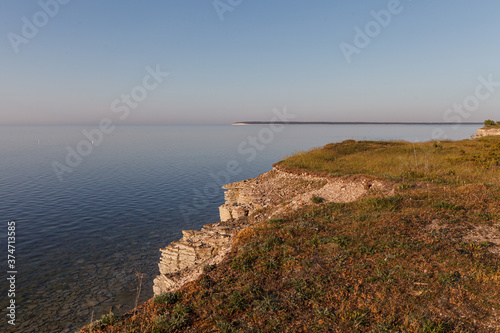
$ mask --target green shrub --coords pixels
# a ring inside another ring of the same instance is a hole
[[[108,313],[110,314],[106,314],[101,317],[100,323],[107,326],[107,325],[111,325],[116,318],[117,318],[115,314],[112,312]]]
[[[200,286],[206,289],[210,289],[213,285],[214,284],[212,280],[209,275],[204,274],[199,278],[198,282]]]
[[[234,292],[229,298],[227,304],[227,308],[231,314],[239,310],[244,310],[246,307],[246,303],[245,298],[243,293],[238,292]]]
[[[155,318],[154,323],[155,321],[156,326],[161,327],[168,325],[170,317],[170,313],[165,313]]]
[[[338,245],[342,247],[344,247],[350,244],[351,243],[351,239],[348,237],[337,237],[335,236],[331,238],[331,242]]]
[[[220,333],[233,333],[237,332],[237,329],[229,323],[225,321],[217,321],[217,323],[216,325]]]
[[[431,320],[426,320],[423,324],[421,332],[426,333],[434,333],[445,332],[446,330],[445,326],[444,324],[439,322],[435,322]]]
[[[173,310],[174,314],[189,314],[192,310],[190,306],[188,306],[181,304],[179,304],[175,306]]]
[[[188,322],[188,313],[166,313],[157,317],[155,321],[156,328],[161,329],[167,329],[170,331],[177,330],[185,326]]]
[[[258,257],[257,253],[256,253],[251,249],[245,250],[247,249],[241,250],[241,247],[240,250],[240,254],[234,258],[233,259],[230,266],[232,268],[230,269],[246,272],[251,270],[252,269],[255,262]]]
[[[490,119],[486,120],[484,122],[485,127],[486,126],[491,126],[495,125],[495,121],[494,121]]]
[[[401,190],[406,190],[412,188],[412,184],[404,183],[402,183],[398,185],[398,188]]]
[[[181,299],[181,294],[174,292],[168,292],[155,296],[153,299],[154,302],[158,304],[174,304]]]
[[[214,265],[206,264],[208,265],[204,265],[203,267],[203,271],[206,273],[207,273],[215,269],[216,267],[215,263]]]
[[[311,201],[314,203],[319,204],[324,202],[324,199],[321,197],[315,195],[311,197]]]
[[[439,201],[433,205],[433,207],[438,208],[440,208],[446,210],[450,210],[457,211],[465,209],[462,206],[451,203],[444,201]]]

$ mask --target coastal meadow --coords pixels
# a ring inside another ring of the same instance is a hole
[[[332,203],[313,196],[309,205],[294,211],[283,212],[282,216],[261,222],[240,232],[229,255],[218,265],[206,266],[201,277],[175,292],[159,295],[123,316],[105,317],[83,328],[82,332],[198,332],[210,331],[231,332],[261,331],[376,332],[404,331],[409,332],[441,332],[492,331],[499,326],[500,288],[500,137],[485,137],[473,140],[414,143],[398,141],[357,141],[351,140],[296,154],[274,165],[282,171],[347,179],[358,176],[380,179],[392,185],[393,191],[387,194],[374,190],[359,201],[348,203]]]

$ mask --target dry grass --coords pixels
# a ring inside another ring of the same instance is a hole
[[[330,144],[318,149],[292,156],[276,164],[277,167],[290,170],[301,169],[338,176],[363,174],[401,182],[410,181],[426,181],[437,183],[459,185],[482,182],[499,182],[500,150],[500,137],[490,137],[475,140],[428,142],[424,143],[361,141],[348,140],[337,144]]]
[[[349,204],[314,204],[276,219],[261,223],[240,233],[229,256],[216,267],[208,266],[200,279],[191,283],[175,294],[169,294],[147,302],[138,308],[137,313],[131,312],[107,324],[92,325],[93,332],[474,332],[496,332],[500,326],[500,256],[490,250],[494,244],[484,241],[476,241],[469,235],[478,228],[500,230],[500,193],[499,166],[500,138],[487,138],[471,141],[412,144],[401,142],[344,142],[292,157],[279,163],[279,167],[295,170],[299,168],[338,176],[364,174],[396,181],[399,185],[395,194],[388,197],[380,195]]]

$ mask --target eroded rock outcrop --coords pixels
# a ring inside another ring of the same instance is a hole
[[[203,267],[206,265],[219,263],[230,249],[231,240],[234,235],[248,224],[243,223],[234,223],[234,221],[221,222],[205,225],[200,231],[190,230],[183,231],[183,236],[181,240],[170,243],[167,247],[160,249],[161,255],[159,266],[160,275],[155,278],[153,289],[155,295],[170,291],[177,289],[186,283],[198,277],[202,272]]]
[[[225,204],[219,208],[221,222],[206,225],[199,231],[188,230],[183,232],[183,236],[181,240],[173,242],[166,247],[161,249],[161,256],[159,264],[160,275],[155,278],[153,287],[155,295],[178,289],[186,283],[195,279],[201,275],[205,265],[218,264],[230,250],[233,238],[239,231],[257,222],[276,216],[282,215],[288,211],[294,210],[311,203],[311,197],[316,196],[323,198],[327,202],[349,202],[357,200],[371,191],[381,191],[387,193],[392,190],[390,186],[380,181],[369,179],[365,177],[345,178],[322,177],[303,174],[296,174],[274,169],[255,178],[241,181],[222,186],[227,190],[225,194]]]
[[[500,128],[480,128],[482,129],[478,129],[476,135],[471,136],[474,138],[474,139],[486,136],[500,136]]]
[[[317,196],[331,202],[350,202],[358,199],[370,189],[387,190],[387,186],[380,181],[372,180],[362,177],[348,179],[313,176],[306,174],[296,174],[274,169],[256,178],[224,185],[224,189],[228,190],[225,194],[226,203],[219,208],[221,220],[237,219],[251,214],[262,208],[269,208],[273,210],[266,215],[270,217],[278,215],[288,210],[294,210],[306,204],[310,204],[312,196]]]

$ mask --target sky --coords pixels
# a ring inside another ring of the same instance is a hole
[[[297,121],[482,121],[488,118],[500,118],[500,2],[496,0],[473,1],[459,0],[380,0],[367,1],[345,0],[279,0],[271,1],[227,0],[181,1],[84,0],[1,0],[0,8],[0,125],[23,124],[98,124],[105,116],[120,124],[228,124],[239,121],[270,121],[275,109],[286,110]]]

